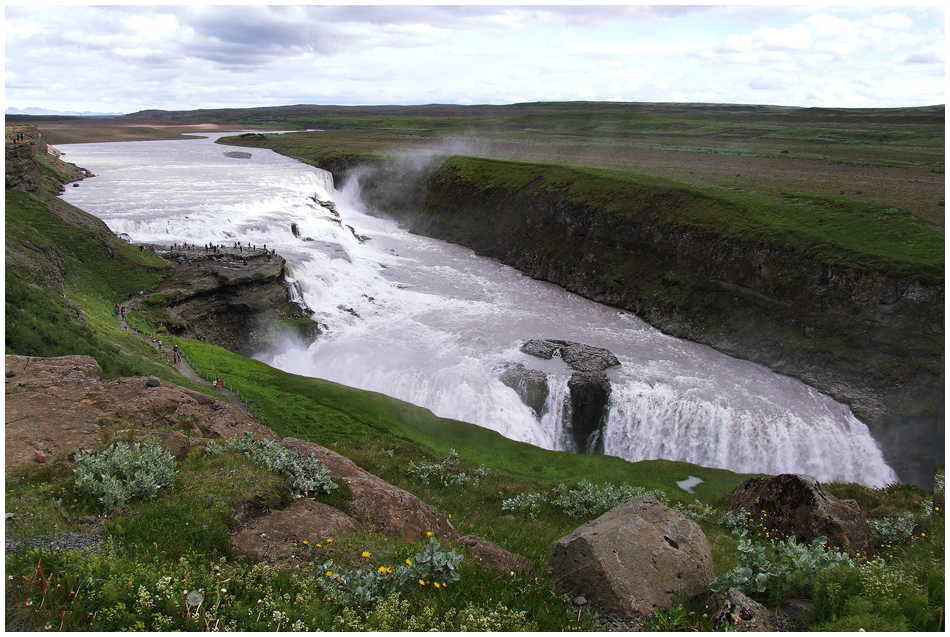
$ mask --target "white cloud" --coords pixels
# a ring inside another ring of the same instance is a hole
[[[907,30],[913,28],[913,20],[904,14],[900,13],[892,13],[882,16],[872,16],[870,22],[876,26],[892,30]]]
[[[19,5],[6,7],[5,77],[7,106],[62,110],[131,111],[146,108],[181,109],[302,103],[503,103],[515,98],[527,100],[589,99],[686,100],[843,106],[930,104],[945,102],[943,7],[843,7],[815,9],[807,6],[501,6],[358,6],[354,5],[274,6],[58,7],[56,11]]]
[[[813,43],[812,37],[810,31],[803,25],[799,24],[791,27],[782,29],[768,28],[756,31],[754,35],[765,49],[774,50],[801,50],[811,48]]]

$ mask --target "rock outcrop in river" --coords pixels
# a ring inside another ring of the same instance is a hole
[[[522,352],[544,359],[559,357],[574,371],[568,383],[570,395],[570,433],[573,452],[604,453],[602,430],[606,422],[607,407],[611,392],[611,385],[604,370],[620,364],[617,358],[608,350],[570,341],[546,339],[535,339],[527,342],[520,348]],[[518,364],[505,369],[501,377],[502,382],[514,389],[525,404],[532,408],[538,417],[542,416],[549,391],[546,375]]]

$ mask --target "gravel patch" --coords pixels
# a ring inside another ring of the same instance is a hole
[[[84,556],[94,553],[98,553],[104,550],[105,542],[104,538],[96,534],[71,532],[52,535],[35,536],[19,540],[5,540],[5,546],[6,554],[14,553],[19,550],[24,550],[32,548],[55,550],[66,550],[81,551]]]

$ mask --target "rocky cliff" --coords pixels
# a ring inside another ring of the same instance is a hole
[[[175,268],[172,274],[161,283],[155,292],[146,298],[147,304],[165,307],[169,319],[164,327],[176,334],[221,346],[244,356],[249,356],[268,347],[274,339],[283,335],[296,337],[309,342],[321,333],[319,326],[309,318],[310,309],[291,301],[288,284],[284,281],[286,261],[278,255],[269,256],[265,250],[240,250],[229,248],[210,252],[201,245],[185,248],[177,247],[161,254]]]
[[[864,421],[903,480],[929,482],[937,453],[943,458],[943,279],[898,277],[870,268],[852,268],[826,263],[783,245],[715,233],[706,227],[670,222],[670,212],[682,207],[704,205],[700,195],[671,188],[643,188],[633,210],[619,211],[603,198],[578,196],[569,183],[552,187],[539,177],[514,187],[504,185],[505,162],[483,162],[476,171],[463,172],[451,160],[412,173],[397,168],[365,170],[359,178],[364,201],[401,221],[413,232],[457,243],[593,300],[631,311],[668,334],[713,346],[726,354],[764,364],[778,372],[793,376],[845,403]]]

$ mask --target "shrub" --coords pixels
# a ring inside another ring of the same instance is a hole
[[[423,462],[417,463],[410,461],[408,475],[413,476],[421,480],[424,484],[428,485],[433,482],[440,484],[444,487],[467,486],[477,487],[481,479],[485,478],[492,471],[483,465],[476,468],[470,475],[463,471],[457,451],[453,447],[447,457],[438,463]]]
[[[123,506],[128,500],[138,497],[152,499],[163,486],[172,484],[175,474],[175,461],[172,455],[159,447],[137,443],[131,444],[120,442],[96,454],[88,454],[83,451],[77,451],[75,472],[76,478],[75,489],[77,493],[97,497],[107,510]]]
[[[743,535],[739,540],[736,553],[737,567],[710,581],[710,588],[716,592],[724,592],[734,587],[744,594],[763,593],[768,589],[776,598],[793,587],[798,588],[810,587],[813,579],[821,571],[837,566],[854,566],[847,554],[825,549],[827,538],[823,537],[816,538],[811,545],[799,545],[794,537],[770,544],[756,543]]]
[[[745,531],[749,528],[750,517],[748,513],[744,508],[741,507],[735,511],[727,511],[716,518],[715,523],[718,526],[726,530],[734,537],[741,537]]]
[[[900,543],[905,542],[913,538],[915,522],[914,514],[907,512],[903,515],[898,517],[887,517],[868,520],[868,525],[871,536],[873,540],[880,544],[887,543]]]
[[[312,454],[307,458],[302,458],[271,440],[255,440],[246,434],[243,438],[233,438],[221,443],[210,442],[207,449],[212,455],[225,452],[243,453],[268,470],[275,473],[289,476],[293,481],[293,488],[296,493],[306,495],[313,493],[329,493],[340,486],[331,479],[329,470]]]
[[[602,486],[595,485],[586,480],[582,480],[573,488],[569,488],[563,483],[555,487],[551,500],[552,504],[562,509],[570,516],[575,518],[598,517],[622,503],[632,498],[648,496],[667,504],[668,499],[664,493],[658,489],[649,490],[641,487],[624,484],[617,486],[611,483],[607,483]]]
[[[705,520],[711,517],[715,511],[713,507],[697,500],[691,503],[675,502],[671,503],[671,507],[677,510],[689,519],[697,523]]]
[[[458,568],[464,556],[452,550],[443,551],[436,537],[431,537],[427,545],[412,558],[395,568],[383,566],[368,570],[334,571],[332,559],[322,565],[312,574],[318,584],[332,601],[346,605],[368,606],[399,592],[408,586],[416,587],[430,586],[435,589],[443,589],[450,583],[457,583],[461,577]]]
[[[527,512],[532,520],[536,520],[537,516],[540,512],[540,505],[547,501],[547,496],[542,493],[521,493],[512,498],[507,499],[502,502],[502,510],[520,513]]]

